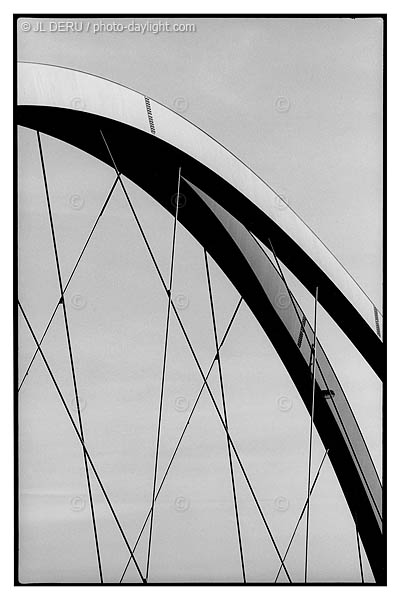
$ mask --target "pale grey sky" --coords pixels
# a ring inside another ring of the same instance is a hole
[[[77,68],[125,84],[174,109],[184,108],[183,115],[222,143],[279,192],[334,253],[372,299],[381,308],[382,180],[381,98],[382,22],[378,19],[213,19],[185,19],[197,26],[194,33],[18,33],[18,59]],[[68,291],[68,307],[79,388],[86,405],[83,414],[87,443],[133,544],[149,505],[157,418],[166,302],[122,194],[118,187]],[[27,581],[96,581],[97,572],[81,450],[46,371],[38,357],[21,392],[21,577]],[[261,329],[244,306],[240,312],[222,354],[231,430],[280,546],[284,550],[305,498],[309,419],[299,395]],[[226,451],[226,441],[209,399],[204,393],[156,508],[150,580],[241,581]],[[41,334],[58,298],[57,283],[35,132],[20,130],[20,297],[37,334]],[[64,281],[69,273],[114,179],[112,170],[74,148],[42,136]],[[311,503],[310,578],[314,580],[354,581],[360,577],[353,523],[330,465],[326,463]],[[380,472],[380,385],[347,340],[320,310],[319,336],[352,404]],[[174,290],[186,300],[181,313],[204,369],[208,368],[213,352],[213,337],[201,249],[186,231],[179,227]],[[161,474],[201,383],[176,323],[172,321],[160,460]],[[248,580],[269,580],[280,565],[241,477],[236,469]],[[131,182],[126,185],[145,227],[165,278],[168,274],[172,218]],[[94,483],[106,582],[118,581],[128,555],[104,501]],[[61,314],[57,316],[43,347],[61,387],[72,403],[73,393]],[[211,264],[220,336],[224,332],[238,295],[215,264]],[[294,580],[302,577],[304,558],[304,529],[301,525],[287,563]],[[25,370],[35,345],[21,322],[21,373]],[[312,299],[288,273],[296,294],[307,313],[312,315]],[[324,451],[316,436],[313,463],[315,471]],[[139,547],[138,560],[142,566],[145,560],[147,533]],[[125,581],[138,581],[134,566],[130,567]],[[219,399],[216,371],[211,383]],[[284,98],[283,110],[279,110],[278,98]]]

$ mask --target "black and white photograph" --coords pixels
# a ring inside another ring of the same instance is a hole
[[[179,14],[13,13],[14,54],[14,586],[372,586],[387,586],[386,427],[386,14]]]

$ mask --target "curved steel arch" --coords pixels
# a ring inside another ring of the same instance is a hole
[[[180,117],[141,94],[100,78],[63,68],[24,63],[19,65],[19,93],[17,115],[18,124],[35,129],[78,147],[113,167],[103,136],[107,141],[119,171],[147,192],[171,213],[175,210],[170,198],[175,194],[177,169],[181,166],[183,177],[181,190],[187,201],[178,219],[207,250],[239,291],[267,334],[310,411],[310,361],[312,329],[299,305],[289,295],[278,272],[266,256],[254,236],[266,243],[271,239],[278,256],[312,293],[318,284],[320,301],[368,362],[381,377],[384,371],[384,359],[380,337],[382,318],[372,303],[322,243],[290,208],[281,211],[273,191],[242,163],[203,132]],[[316,375],[317,403],[315,425],[324,444],[359,530],[376,582],[385,582],[385,554],[382,531],[382,487],[366,445],[342,388],[323,350],[318,343],[318,362]],[[74,109],[77,99],[82,110]]]
[[[139,132],[151,133],[155,140],[166,142],[192,159],[191,170],[196,172],[196,181],[202,181],[204,192],[216,195],[216,200],[250,229],[261,240],[267,244],[267,236],[274,232],[275,249],[280,259],[313,294],[317,282],[319,287],[319,301],[381,378],[384,373],[384,359],[381,340],[382,328],[382,316],[373,303],[344,268],[321,241],[300,218],[267,184],[231,153],[207,134],[181,116],[143,95],[123,86],[93,75],[65,68],[33,63],[18,63],[18,104],[26,106],[58,107],[70,110],[79,107],[82,111],[117,121],[135,128]]]

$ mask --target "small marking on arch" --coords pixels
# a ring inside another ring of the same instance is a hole
[[[379,322],[379,318],[378,311],[375,305],[373,305],[375,321],[376,328],[377,334],[381,339],[380,325]]]
[[[297,345],[300,349],[301,347],[305,329],[306,319],[305,315],[303,315],[301,323],[301,326],[298,339]]]
[[[146,109],[148,117],[150,128],[151,133],[154,135],[156,134],[155,126],[151,108],[150,99],[147,97],[145,97],[145,101]]]

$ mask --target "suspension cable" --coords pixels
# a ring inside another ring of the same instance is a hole
[[[184,436],[206,384],[203,382],[200,389],[181,434],[163,476],[155,497],[155,501],[156,501],[165,481]],[[218,350],[220,351],[225,341],[242,302],[242,298],[240,298],[234,312],[233,313],[224,335],[220,343]],[[140,540],[149,518],[150,518],[151,508],[150,507],[134,546],[133,549],[134,552]],[[206,379],[207,381],[217,359],[217,355],[215,355],[213,359],[206,375]],[[119,582],[121,584],[131,561],[130,555]]]
[[[118,182],[118,177],[116,177],[112,186],[91,230],[87,239],[67,281],[63,289],[63,294],[65,295],[71,280],[77,268],[89,242],[105,209]],[[42,335],[39,342],[40,347],[52,323],[58,308],[60,305],[60,301],[58,301]],[[35,359],[38,352],[37,347],[34,353],[18,388],[18,392],[20,391]]]
[[[310,501],[310,490],[311,474],[312,454],[313,432],[314,421],[315,395],[315,369],[316,351],[317,329],[317,317],[318,295],[318,287],[316,287],[314,311],[314,336],[312,350],[312,399],[310,419],[309,447],[308,458],[308,469],[307,492],[306,526],[305,551],[305,583],[307,583],[308,567],[308,554],[309,532]]]
[[[60,292],[61,296],[60,301],[62,305],[69,357],[75,397],[80,433],[83,442],[84,440],[84,432],[80,406],[77,382],[68,319],[64,296],[61,272],[57,244],[49,193],[42,146],[39,130],[37,134],[45,191],[51,232]],[[98,536],[96,520],[92,492],[90,476],[86,453],[83,453],[84,464],[90,504],[94,537],[100,580],[103,584],[103,576]]]
[[[110,509],[115,521],[137,569],[140,577],[143,583],[147,583],[143,576],[139,566],[131,548],[128,540],[109,497],[103,484],[96,468],[84,442],[81,437],[79,430],[75,423],[74,419],[53,373],[42,349],[39,344],[30,322],[24,310],[20,301],[18,299],[18,305],[30,332],[42,358],[48,372],[70,420],[75,432],[88,460],[102,492]]]
[[[227,432],[231,445],[245,479],[268,534],[281,563],[283,562],[279,549],[254,490],[243,464],[229,433]],[[171,299],[171,305],[195,362],[201,376],[204,381],[211,400],[217,413],[217,415],[225,431],[226,429],[224,421],[209,385],[205,378],[205,376],[192,344],[184,326],[174,302]],[[119,176],[119,180],[124,193],[140,231],[153,263],[165,292],[168,294],[168,290],[158,265],[137,215],[127,192],[121,176]],[[116,172],[119,172],[104,135],[100,129],[100,131]],[[285,565],[283,565],[284,570],[288,578],[291,583],[291,578]]]
[[[309,501],[308,497],[304,504],[291,537],[284,555],[282,560],[286,560],[286,559],[295,536],[306,509]],[[318,479],[322,466],[329,451],[327,448],[325,452],[314,479],[310,491],[310,498]],[[275,580],[276,584],[282,569],[282,566],[280,566],[277,574]]]
[[[323,371],[316,356],[316,366],[331,400],[334,411],[343,431],[349,448],[357,465],[359,473],[363,481],[364,485],[368,491],[378,513],[381,514],[372,492],[370,485],[366,478],[361,466],[360,461],[357,455],[352,441],[349,436],[341,415],[338,409],[337,404],[327,382]],[[290,289],[285,277],[270,239],[268,240],[280,274],[290,298],[294,309],[300,324],[300,334],[304,335],[310,348],[313,348],[305,328],[305,322],[300,316],[298,307],[293,294]],[[266,252],[257,239],[250,231],[249,233],[269,261],[271,262]],[[355,420],[359,433],[363,440],[368,453],[371,459],[373,467],[376,473],[376,469],[364,440],[362,433],[356,420]],[[312,354],[311,352],[309,366],[311,367]],[[349,410],[354,414],[349,403],[348,403]],[[341,387],[339,381],[338,386]]]
[[[168,294],[168,303],[166,321],[164,347],[162,370],[161,385],[159,408],[157,432],[156,449],[155,453],[153,481],[152,498],[150,522],[148,546],[146,570],[146,580],[148,580],[149,572],[152,536],[154,517],[154,507],[156,487],[158,462],[162,416],[163,401],[165,385],[165,381],[167,358],[171,307],[172,291],[176,241],[176,235],[178,215],[180,191],[181,168],[179,168],[178,175],[178,189],[176,199],[176,208],[173,228],[172,245],[170,267],[170,272]]]
[[[216,352],[222,400],[225,425],[228,432],[228,422],[225,395],[221,359],[219,350],[217,329],[211,281],[208,258],[207,252],[204,247],[204,254],[210,303],[212,318],[214,337]],[[228,436],[227,439],[227,446],[229,463],[232,489],[234,505],[236,524],[241,565],[242,570],[243,582],[246,583],[246,577],[244,560],[240,524],[239,513],[235,481],[231,448]]]

